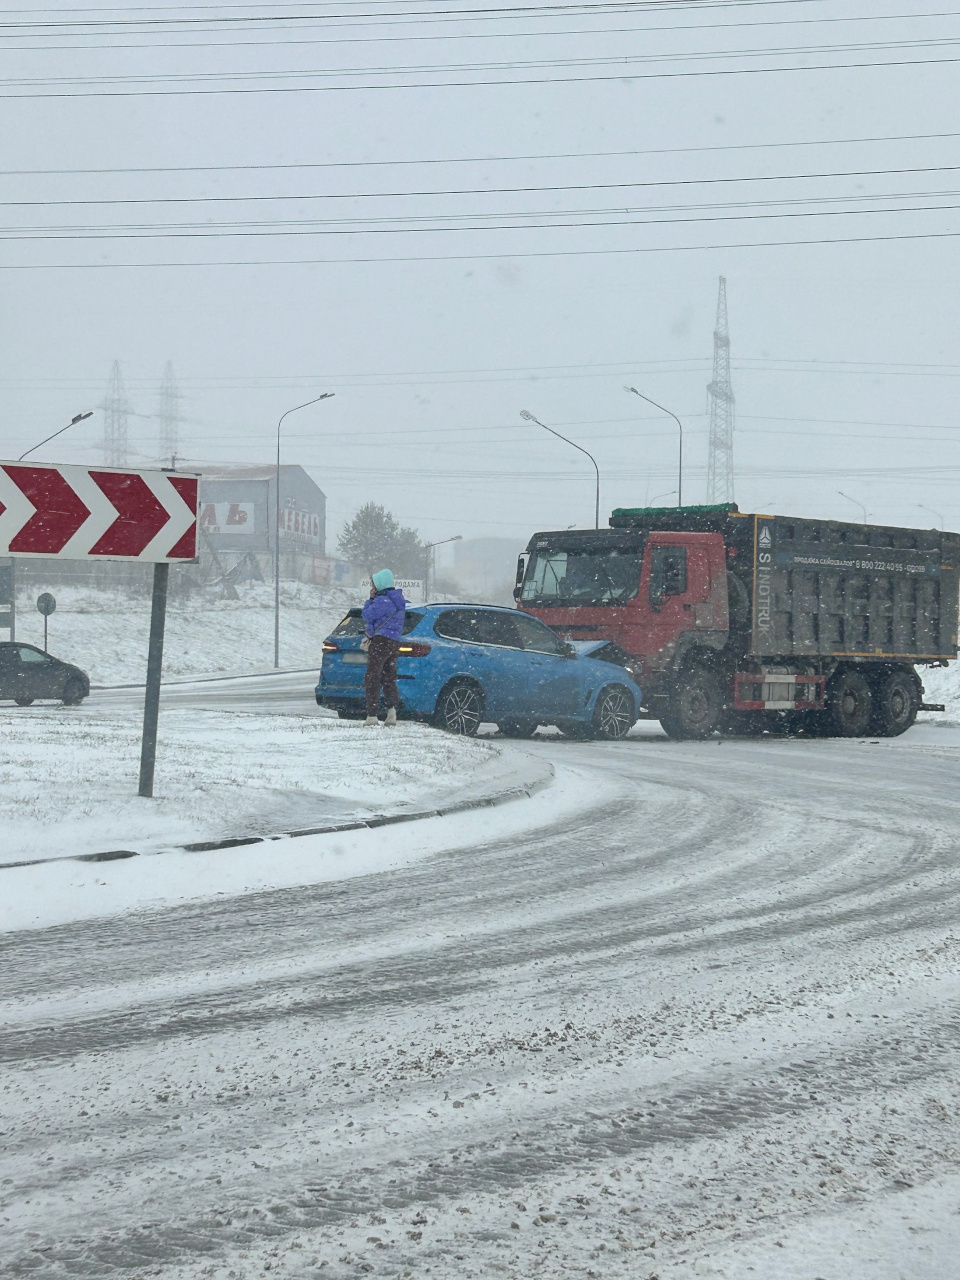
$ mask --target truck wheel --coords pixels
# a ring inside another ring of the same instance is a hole
[[[705,667],[695,667],[681,675],[678,683],[671,696],[668,708],[660,717],[661,725],[669,737],[677,740],[704,739],[712,735],[718,726],[723,708],[723,699],[720,682],[716,674]]]
[[[898,670],[880,681],[874,692],[874,709],[871,731],[883,736],[898,736],[912,726],[915,721],[920,702],[916,679],[910,671]]]
[[[851,737],[864,736],[869,732],[873,713],[874,700],[870,684],[862,674],[853,670],[847,670],[835,678],[828,693],[828,708],[833,731],[836,735]]]

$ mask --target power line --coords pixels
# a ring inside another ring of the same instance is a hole
[[[677,225],[805,218],[852,217],[950,211],[958,209],[960,205],[917,206],[895,208],[834,210],[825,209],[675,218],[628,218],[558,223],[521,223],[496,226],[467,224],[394,227],[390,226],[344,226],[320,221],[303,224],[275,223],[268,227],[253,223],[223,224],[217,229],[206,230],[202,224],[170,224],[175,230],[145,227],[87,228],[76,230],[53,228],[48,231],[21,233],[21,229],[0,232],[0,243],[99,242],[105,240],[212,239],[313,236],[442,234],[446,233],[580,229],[585,228]],[[425,215],[420,221],[435,220]],[[560,216],[580,216],[575,213]],[[494,216],[523,216],[512,214]]]
[[[81,51],[129,49],[135,50],[288,47],[347,44],[428,42],[483,39],[502,40],[533,38],[558,38],[570,35],[643,34],[751,29],[762,27],[802,26],[885,21],[913,21],[958,17],[960,11],[942,11],[918,14],[870,14],[853,17],[822,17],[787,19],[768,19],[743,22],[728,22],[607,28],[585,27],[567,30],[454,32],[437,34],[316,37],[265,41],[258,30],[248,33],[256,39],[208,41],[193,39],[172,43],[161,43],[151,38],[154,33],[140,33],[150,43],[130,44],[93,44],[17,46],[17,52]],[[324,24],[330,27],[370,27],[413,24],[370,21],[361,24],[354,20]],[[87,40],[85,34],[77,32],[71,38]],[[587,19],[598,15],[583,13],[577,16]],[[548,13],[537,13],[537,18],[550,18]],[[472,25],[480,19],[468,19]]]
[[[705,70],[599,75],[431,81],[421,81],[392,84],[342,84],[224,87],[176,89],[94,89],[82,92],[21,92],[0,94],[0,100],[59,100],[63,99],[225,95],[402,91],[414,89],[461,88],[581,83],[585,84],[639,82],[652,80],[745,75],[759,75],[851,69],[868,69],[950,65],[957,63],[960,57],[884,60],[871,62],[825,63],[790,66],[724,68]],[[395,69],[381,72],[320,72],[288,73],[301,75],[342,74],[416,74]]]
[[[0,271],[43,270],[81,270],[232,267],[285,266],[334,266],[345,265],[463,261],[504,261],[546,258],[638,255],[654,253],[721,251],[764,248],[804,247],[949,239],[960,237],[960,231],[881,235],[696,245],[647,246],[612,249],[596,249],[432,255],[386,256],[325,259],[255,259],[182,262],[74,263],[17,263],[0,265]]]
[[[258,29],[254,24],[327,23],[334,19],[367,19],[380,22],[385,19],[406,17],[425,22],[445,17],[456,21],[523,16],[549,17],[555,14],[562,16],[600,13],[689,11],[694,8],[700,11],[779,6],[787,2],[793,7],[799,3],[822,3],[823,0],[703,0],[676,4],[653,3],[648,0],[589,0],[585,3],[565,4],[494,6],[471,8],[441,8],[383,10],[365,13],[269,14],[239,14],[208,17],[184,17],[181,8],[176,18],[107,18],[59,21],[20,20],[0,23],[0,34],[25,29],[31,33],[46,30],[61,32],[70,27],[80,32],[108,28],[112,31],[136,27],[146,31],[161,27],[180,26],[185,30],[196,29],[204,24],[214,29],[246,24]],[[73,10],[77,12],[95,13],[103,10]],[[21,13],[30,11],[16,10],[3,12]],[[140,12],[157,12],[142,8]]]
[[[130,197],[85,199],[0,201],[2,208],[37,207],[97,207],[118,205],[220,203],[271,203],[296,200],[313,201],[443,197],[469,195],[522,194],[643,189],[832,179],[867,176],[900,176],[960,171],[959,164],[906,168],[893,168],[713,178],[527,186],[456,188],[378,192],[314,193],[283,195],[168,197]],[[926,193],[918,192],[829,198],[841,199],[915,198],[924,195],[953,195],[953,192]],[[810,202],[799,197],[794,202]]]
[[[92,6],[67,8],[24,8],[0,9],[0,16],[24,14],[63,14],[148,13],[178,13],[204,11],[220,13],[226,5],[179,5]],[[654,11],[670,11],[674,10],[755,7],[781,7],[786,4],[794,5],[826,2],[826,0],[633,0],[633,4]],[[302,9],[309,7],[306,3],[294,6],[290,4],[257,3],[253,4],[232,4],[234,11],[252,10],[266,11],[296,7]],[[313,8],[320,9],[331,3],[337,3],[344,7],[365,4],[391,4],[397,0],[314,0]],[[549,12],[555,9],[592,7],[586,3],[566,5],[536,6],[539,11]],[[433,0],[418,0],[423,6],[432,10]]]
[[[264,40],[258,32],[251,32],[252,40],[189,40],[162,43],[151,38],[147,45],[120,45],[113,41],[104,45],[17,45],[17,52],[91,52],[95,50],[220,49],[297,49],[304,46],[325,45],[363,45],[424,44],[445,40],[556,40],[564,36],[610,36],[655,35],[680,31],[735,31],[745,28],[815,26],[830,23],[900,22],[923,19],[960,17],[960,12],[952,10],[944,13],[892,14],[864,14],[854,18],[787,18],[765,19],[760,22],[726,22],[686,24],[674,27],[573,27],[557,31],[466,31],[444,32],[440,35],[394,36],[325,36],[301,38],[297,40]],[[328,26],[355,27],[357,22],[343,22]],[[375,22],[362,24],[361,29],[381,26]],[[73,40],[87,40],[79,31]],[[388,23],[384,26],[401,26],[401,23]],[[150,33],[144,32],[143,37],[150,38]]]
[[[148,74],[120,76],[98,76],[28,77],[0,80],[0,87],[73,84],[80,85],[169,84],[265,80],[288,80],[314,78],[334,79],[351,76],[403,76],[421,74],[477,73],[584,67],[631,66],[678,62],[696,62],[735,58],[764,58],[780,56],[808,56],[817,54],[848,53],[953,47],[958,39],[938,38],[881,41],[757,49],[713,50],[687,53],[587,56],[447,64],[428,64],[404,67],[380,66],[353,68],[323,68],[270,71],[228,71]]]
[[[4,176],[57,176],[123,174],[158,174],[208,172],[284,171],[305,169],[360,168],[506,163],[538,161],[609,158],[715,153],[807,147],[839,146],[897,142],[938,141],[960,138],[960,132],[913,135],[888,135],[857,138],[746,144],[731,144],[696,147],[670,148],[602,152],[574,152],[495,156],[313,162],[302,163],[98,168],[92,169],[64,169],[4,170]]]

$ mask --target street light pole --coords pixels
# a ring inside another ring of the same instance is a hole
[[[863,524],[865,528],[867,524],[867,512],[865,507],[862,503],[846,494],[842,491],[837,491],[838,495],[843,497],[848,501],[859,507],[863,514]]]
[[[639,392],[634,386],[624,386],[624,390],[632,393],[651,405],[674,419],[679,429],[678,483],[678,507],[682,507],[682,467],[683,445],[683,430],[681,420],[668,409]]]
[[[595,520],[595,528],[599,530],[600,482],[600,475],[598,466],[592,454],[584,448],[543,423],[527,410],[522,410],[520,415],[524,420],[534,423],[587,456],[590,460],[594,467],[596,475]]]
[[[29,449],[25,453],[21,455],[18,461],[22,461],[30,454],[34,452],[45,444],[61,435],[71,427],[82,421],[86,420],[92,416],[92,411],[89,411],[75,415],[68,424]]]
[[[435,547],[441,545],[462,540],[462,535],[455,535],[455,536],[429,544],[425,544],[425,553],[424,604],[429,603],[429,588],[430,572],[432,553]]]
[[[336,393],[328,392],[310,401],[287,410],[280,418],[277,425],[277,438],[275,492],[275,525],[274,529],[275,547],[275,609],[274,632],[274,668],[279,669],[280,594],[280,476],[281,454],[281,424],[287,416],[311,405],[332,397]]]

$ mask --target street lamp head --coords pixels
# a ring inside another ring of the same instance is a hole
[[[532,422],[537,423],[537,420],[531,412],[527,410],[520,411],[520,415],[524,420]]]
[[[92,416],[92,410],[75,415],[71,420],[71,426],[89,418]]]
[[[641,395],[634,386],[624,385],[623,389],[634,394]]]

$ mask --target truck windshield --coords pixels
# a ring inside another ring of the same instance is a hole
[[[556,549],[539,548],[530,556],[525,573],[521,601],[532,604],[577,606],[622,604],[638,595],[642,556],[639,551]]]

